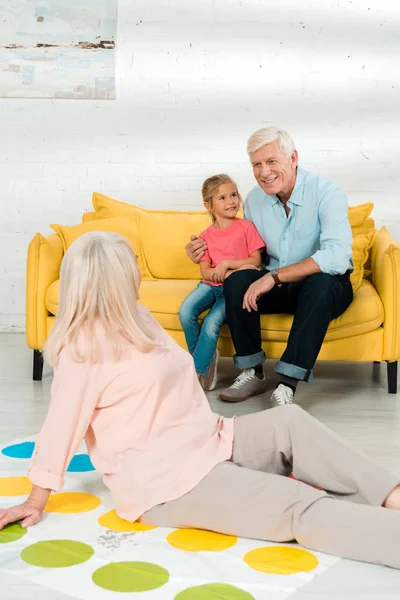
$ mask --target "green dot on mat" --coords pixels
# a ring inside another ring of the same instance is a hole
[[[27,533],[27,529],[22,527],[19,523],[14,523],[6,526],[0,532],[0,544],[6,543],[10,543],[18,540],[24,536]]]
[[[253,596],[247,592],[231,585],[218,583],[213,583],[194,587],[184,590],[175,596],[175,600],[254,600]]]
[[[68,567],[84,563],[90,559],[94,553],[93,547],[80,542],[69,540],[49,540],[51,541],[39,542],[25,548],[21,553],[21,558],[27,563],[38,567],[55,568]]]
[[[166,584],[169,580],[169,574],[167,570],[157,565],[144,562],[120,562],[116,563],[111,563],[95,571],[92,577],[94,583],[100,587],[110,591],[121,592],[142,592],[156,589]]]

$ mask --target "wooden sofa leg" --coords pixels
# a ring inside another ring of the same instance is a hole
[[[398,367],[398,363],[397,361],[395,362],[387,362],[387,367],[388,389],[388,393],[391,394],[397,394],[397,381]]]
[[[34,350],[33,363],[33,380],[36,381],[40,381],[42,380],[43,368],[43,357],[42,352],[38,350]]]

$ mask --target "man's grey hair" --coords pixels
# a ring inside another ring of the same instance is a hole
[[[248,140],[247,145],[247,151],[249,156],[265,145],[278,140],[280,148],[290,157],[291,157],[294,150],[296,150],[295,144],[289,134],[285,131],[279,128],[271,126],[259,129],[252,134]]]

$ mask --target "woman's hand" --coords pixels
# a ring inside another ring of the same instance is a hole
[[[229,269],[229,264],[225,261],[223,261],[217,265],[216,266],[212,275],[212,281],[216,282],[217,283],[223,283],[224,280],[227,273]]]
[[[204,239],[197,237],[193,235],[190,237],[191,241],[185,246],[186,253],[191,261],[197,264],[201,261],[200,260],[204,254],[204,252],[207,248],[207,244]]]
[[[251,312],[251,310],[257,311],[258,309],[257,300],[263,295],[267,293],[275,286],[275,282],[270,273],[269,273],[264,276],[250,285],[248,289],[245,294],[243,302],[243,308]]]
[[[28,500],[20,505],[14,506],[8,509],[0,509],[0,530],[2,530],[6,525],[21,521],[21,527],[30,527],[36,524],[41,520],[44,508],[40,505],[32,503]]]

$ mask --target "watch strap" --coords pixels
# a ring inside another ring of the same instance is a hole
[[[272,272],[271,274],[274,281],[277,286],[283,285],[282,284],[282,282],[280,280],[277,272]]]

